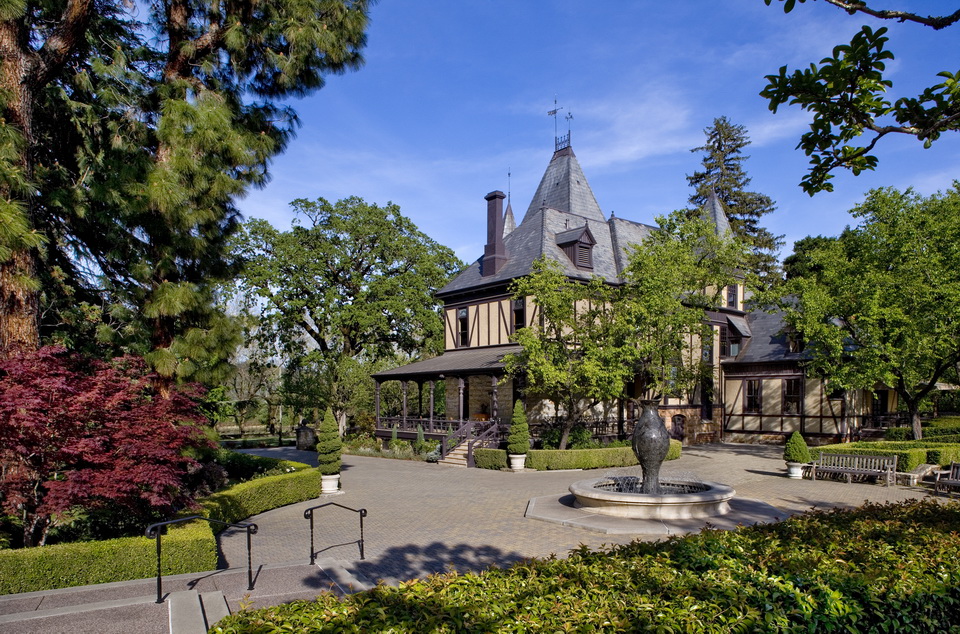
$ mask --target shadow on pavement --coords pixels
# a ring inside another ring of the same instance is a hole
[[[462,573],[483,571],[491,567],[505,567],[528,558],[517,552],[507,552],[491,546],[475,546],[463,543],[451,546],[440,542],[434,542],[425,546],[411,545],[391,547],[377,558],[356,562],[355,567],[359,572],[372,581],[391,580],[402,581],[424,577],[433,574],[452,572]]]

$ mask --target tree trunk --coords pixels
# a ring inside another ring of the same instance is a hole
[[[912,401],[908,402],[908,409],[910,416],[914,440],[918,440],[922,439],[922,431],[919,408],[919,403]]]
[[[40,344],[39,329],[39,292],[32,288],[31,282],[35,281],[36,265],[36,256],[31,250],[16,250],[10,260],[0,263],[0,359],[6,359],[20,352],[37,350]]]

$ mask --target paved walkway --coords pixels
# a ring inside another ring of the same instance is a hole
[[[564,495],[572,481],[601,476],[606,470],[513,473],[345,455],[342,476],[343,493],[277,509],[250,518],[260,529],[253,539],[253,565],[259,572],[252,603],[262,605],[314,595],[329,584],[307,565],[310,555],[309,523],[304,517],[305,508],[330,501],[350,507],[368,509],[365,525],[365,559],[359,562],[359,520],[356,514],[332,506],[316,512],[315,546],[318,558],[344,560],[369,580],[394,582],[450,570],[469,571],[552,554],[562,556],[582,544],[595,547],[660,536],[601,534],[524,517],[528,502],[534,498]],[[928,495],[924,488],[787,479],[780,447],[741,445],[710,445],[684,449],[681,459],[663,464],[662,478],[711,480],[735,487],[738,498],[749,498],[777,508],[783,517],[813,508],[854,507],[866,502],[899,501]],[[79,632],[168,631],[166,610],[152,603],[153,580],[0,597],[0,632]],[[222,588],[233,611],[245,595],[246,533],[224,532],[220,539],[223,563],[238,572],[199,573],[165,581],[165,587],[203,588],[206,583]],[[287,448],[255,450],[250,452],[308,462],[316,455]],[[19,621],[13,615],[52,606],[64,606],[48,617]],[[83,605],[116,600],[121,606],[82,613]],[[634,472],[640,468],[607,470],[612,473]]]

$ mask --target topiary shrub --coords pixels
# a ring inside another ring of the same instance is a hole
[[[794,431],[788,439],[785,444],[783,457],[786,462],[799,463],[809,463],[812,459],[808,448],[802,436],[798,431]]]
[[[507,440],[508,445],[507,450],[509,454],[519,455],[528,453],[530,437],[529,428],[524,408],[521,401],[517,400],[514,405],[512,421]]]
[[[339,429],[330,408],[327,408],[322,422],[317,431],[318,472],[322,475],[334,475],[340,473],[341,467],[341,460],[342,442],[339,435]]]
[[[893,427],[885,429],[884,436],[885,440],[892,441],[903,441],[912,439],[912,429],[907,427]]]

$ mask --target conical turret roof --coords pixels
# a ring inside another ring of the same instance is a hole
[[[568,146],[555,152],[546,170],[524,217],[525,219],[542,208],[549,208],[581,216],[587,219],[605,222],[606,218],[601,210],[573,151],[572,147]]]

